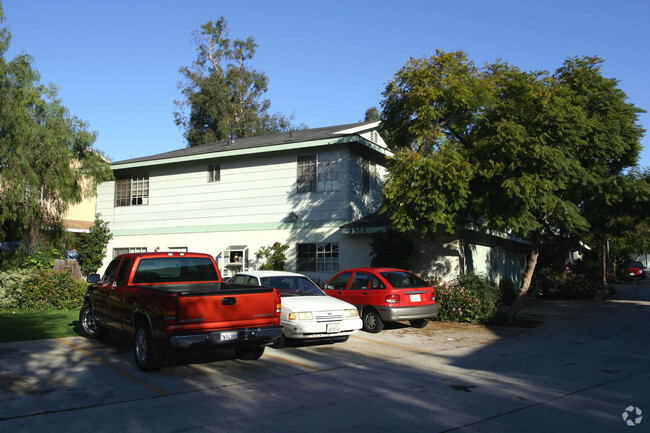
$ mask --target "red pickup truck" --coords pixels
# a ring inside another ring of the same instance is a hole
[[[280,323],[281,299],[278,291],[272,288],[223,282],[216,263],[210,255],[197,253],[176,253],[141,253],[120,255],[110,262],[103,277],[93,273],[88,277],[89,287],[80,314],[81,332],[88,338],[99,339],[110,330],[133,336],[135,340],[134,356],[137,367],[144,371],[161,369],[168,348],[208,347],[233,348],[239,359],[252,360],[262,356],[265,346],[271,344],[283,334]]]

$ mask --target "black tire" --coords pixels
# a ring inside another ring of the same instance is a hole
[[[265,348],[264,346],[236,346],[234,349],[236,355],[238,359],[243,360],[257,360],[263,355]]]
[[[155,371],[161,369],[163,362],[163,353],[154,341],[150,327],[147,321],[141,320],[136,324],[135,331],[135,335],[134,356],[137,367],[142,371]]]
[[[429,321],[429,319],[416,319],[418,320],[413,320],[409,321],[410,325],[414,328],[422,328],[426,327]]]
[[[381,318],[375,309],[371,308],[365,308],[362,314],[363,330],[370,333],[379,333],[384,328],[384,324]]]
[[[81,332],[84,337],[91,339],[99,339],[103,337],[108,333],[108,329],[99,324],[96,319],[90,302],[86,301],[82,307],[79,316]]]

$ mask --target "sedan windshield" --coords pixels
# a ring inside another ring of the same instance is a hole
[[[292,276],[279,276],[275,277],[264,277],[260,279],[263,286],[276,288],[282,296],[323,296],[326,294],[306,277]]]
[[[390,272],[382,272],[381,274],[395,289],[402,288],[427,287],[431,285],[430,284],[413,274],[409,272],[399,271],[392,271]]]

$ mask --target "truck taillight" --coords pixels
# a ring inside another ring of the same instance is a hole
[[[176,294],[167,298],[167,300],[164,309],[164,321],[166,325],[176,324],[177,316],[177,302],[178,298]]]
[[[391,304],[395,304],[399,303],[399,295],[395,294],[391,294],[393,295],[387,295],[385,298],[385,302]]]
[[[276,317],[280,317],[281,313],[281,296],[278,290],[276,289],[274,289],[276,300]]]

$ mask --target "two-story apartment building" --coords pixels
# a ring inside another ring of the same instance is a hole
[[[109,222],[114,237],[108,246],[107,264],[112,256],[126,252],[151,251],[194,251],[210,253],[216,257],[224,276],[256,266],[255,251],[278,242],[289,245],[287,269],[304,273],[323,282],[341,269],[370,265],[371,233],[388,228],[388,219],[375,215],[379,208],[387,158],[391,153],[377,131],[378,121],[297,131],[218,142],[112,163],[115,181],[102,183],[98,189],[96,210],[102,220]],[[485,274],[496,280],[506,276],[516,282],[523,268],[526,244],[517,239],[470,230],[460,239],[421,240],[413,233],[419,248],[412,270],[423,275],[449,279],[467,270]]]
[[[110,256],[129,251],[202,251],[215,255],[225,276],[255,265],[255,253],[261,247],[278,242],[290,245],[287,267],[323,280],[342,267],[367,265],[369,261],[368,238],[344,234],[340,226],[377,211],[381,197],[380,191],[385,169],[385,160],[390,152],[376,130],[377,122],[305,130],[219,142],[112,163],[116,180],[103,183],[98,187],[97,212],[104,221],[108,221],[114,237],[108,246]]]

